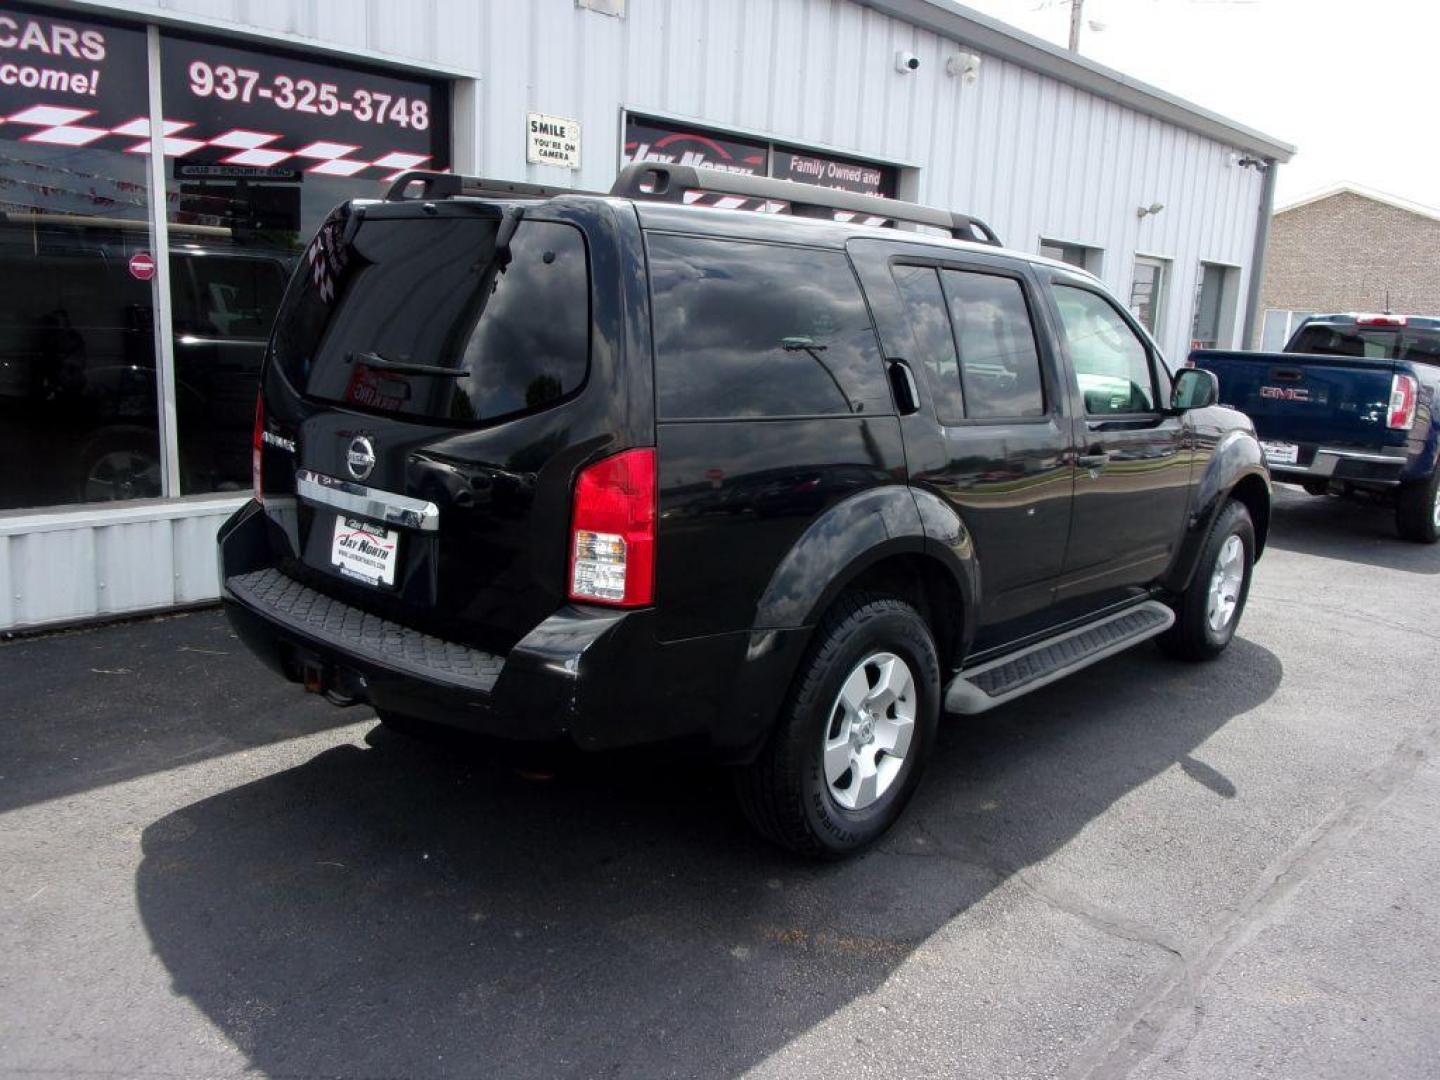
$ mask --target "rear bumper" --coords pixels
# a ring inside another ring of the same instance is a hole
[[[1359,483],[1385,487],[1398,486],[1406,476],[1409,460],[1400,447],[1396,454],[1319,446],[1314,449],[1308,465],[1296,464],[1292,465],[1270,464],[1270,470],[1275,479],[1301,482],[1318,480]],[[1301,457],[1305,456],[1307,448],[1302,448]]]
[[[567,741],[587,750],[694,740],[728,757],[746,757],[766,733],[804,641],[801,631],[770,632],[758,650],[749,633],[713,635],[664,644],[655,640],[651,612],[568,606],[544,620],[503,656],[428,635],[330,597],[284,574],[274,564],[275,525],[253,501],[234,515],[219,532],[223,604],[229,621],[245,645],[277,673],[308,688],[368,702],[378,710],[516,741]]]

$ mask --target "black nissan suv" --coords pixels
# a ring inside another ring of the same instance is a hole
[[[1001,247],[983,222],[932,208],[762,178],[647,163],[624,169],[611,195],[570,193],[434,174],[407,174],[384,200],[350,202],[334,211],[311,243],[281,306],[262,374],[253,440],[254,497],[220,531],[223,600],[237,632],[277,672],[341,703],[369,702],[382,722],[413,733],[451,728],[588,749],[686,743],[733,764],[746,815],[766,836],[806,854],[844,855],[875,839],[896,819],[917,783],[942,713],[980,713],[1149,637],[1184,659],[1214,658],[1233,637],[1270,521],[1270,480],[1248,419],[1217,404],[1214,376],[1197,369],[1170,370],[1149,337],[1091,275]]]

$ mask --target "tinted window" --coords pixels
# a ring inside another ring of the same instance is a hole
[[[1301,353],[1377,358],[1395,358],[1400,336],[1393,330],[1365,333],[1350,329],[1320,325],[1311,325],[1299,331],[1286,351]]]
[[[664,419],[844,414],[888,410],[889,404],[876,337],[862,296],[846,256],[841,252],[652,234],[649,240],[659,415]]]
[[[964,404],[954,340],[937,271],[933,268],[898,265],[893,268],[893,276],[904,300],[919,354],[916,358],[927,376],[938,419],[948,424],[964,419]]]
[[[394,413],[463,422],[488,420],[542,406],[577,388],[588,366],[589,304],[588,272],[583,238],[577,229],[564,224],[524,220],[513,237],[509,262],[502,267],[494,259],[495,220],[449,217],[441,219],[369,220],[360,227],[351,245],[343,244],[339,222],[328,223],[307,252],[302,268],[305,283],[276,320],[275,359],[294,384],[313,397]],[[376,357],[392,363],[433,365],[462,371],[460,378],[390,370]]]
[[[1034,417],[1044,415],[1044,399],[1038,353],[1028,308],[1019,282],[1008,277],[944,269],[942,274],[958,348],[967,418],[974,419]]]
[[[224,338],[263,339],[268,337],[274,315],[282,296],[286,279],[286,265],[278,259],[232,257],[225,253],[208,253],[203,255],[173,255],[171,260],[173,317],[176,331]]]
[[[1054,286],[1054,293],[1068,350],[1077,374],[1087,414],[1137,413],[1153,411],[1155,399],[1153,379],[1146,347],[1112,305],[1101,296],[1088,290],[1066,286]]]

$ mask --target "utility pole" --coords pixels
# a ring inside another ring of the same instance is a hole
[[[1084,0],[1070,0],[1070,12],[1069,51],[1078,53],[1080,36],[1083,4]]]

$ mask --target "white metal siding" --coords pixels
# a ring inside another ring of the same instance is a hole
[[[849,0],[628,0],[626,17],[614,18],[576,7],[573,0],[417,0],[401,4],[359,0],[157,0],[126,7],[242,27],[480,73],[473,160],[455,164],[488,175],[605,189],[617,169],[621,105],[919,166],[917,199],[985,217],[1009,246],[1034,252],[1042,235],[1104,249],[1104,279],[1126,297],[1136,251],[1170,261],[1159,339],[1172,359],[1185,355],[1200,261],[1239,265],[1244,296],[1262,183],[1259,173],[1230,165],[1233,148],[983,53],[975,84],[945,74],[945,59],[970,48]],[[525,163],[524,115],[529,109],[575,118],[583,124],[581,172]],[[912,51],[922,59],[920,71],[904,76],[893,69],[898,50]],[[1166,209],[1142,220],[1135,209],[1157,202]]]
[[[1126,298],[1136,251],[1170,262],[1158,339],[1172,360],[1185,355],[1200,261],[1241,266],[1240,295],[1244,296],[1263,179],[1230,163],[1231,147],[984,53],[976,83],[946,75],[945,59],[970,48],[850,0],[628,0],[623,19],[583,10],[566,0],[91,0],[121,16],[176,18],[203,28],[275,35],[285,46],[348,50],[477,75],[472,132],[457,133],[457,147],[474,147],[455,167],[488,175],[604,190],[618,166],[621,108],[679,116],[915,167],[915,199],[980,215],[1014,248],[1035,252],[1042,236],[1104,249],[1104,280]],[[36,531],[0,517],[0,629],[200,600],[215,596],[214,533],[228,512],[212,502],[173,504],[163,512],[80,513]],[[525,164],[524,115],[529,109],[574,118],[583,124],[582,171]],[[902,48],[922,58],[918,73],[899,75],[893,57]],[[1166,209],[1141,221],[1135,209],[1156,202]]]
[[[218,598],[215,539],[218,528],[245,500],[231,496],[166,503],[133,504],[113,509],[0,516],[0,630],[40,626],[90,617],[160,609]]]

